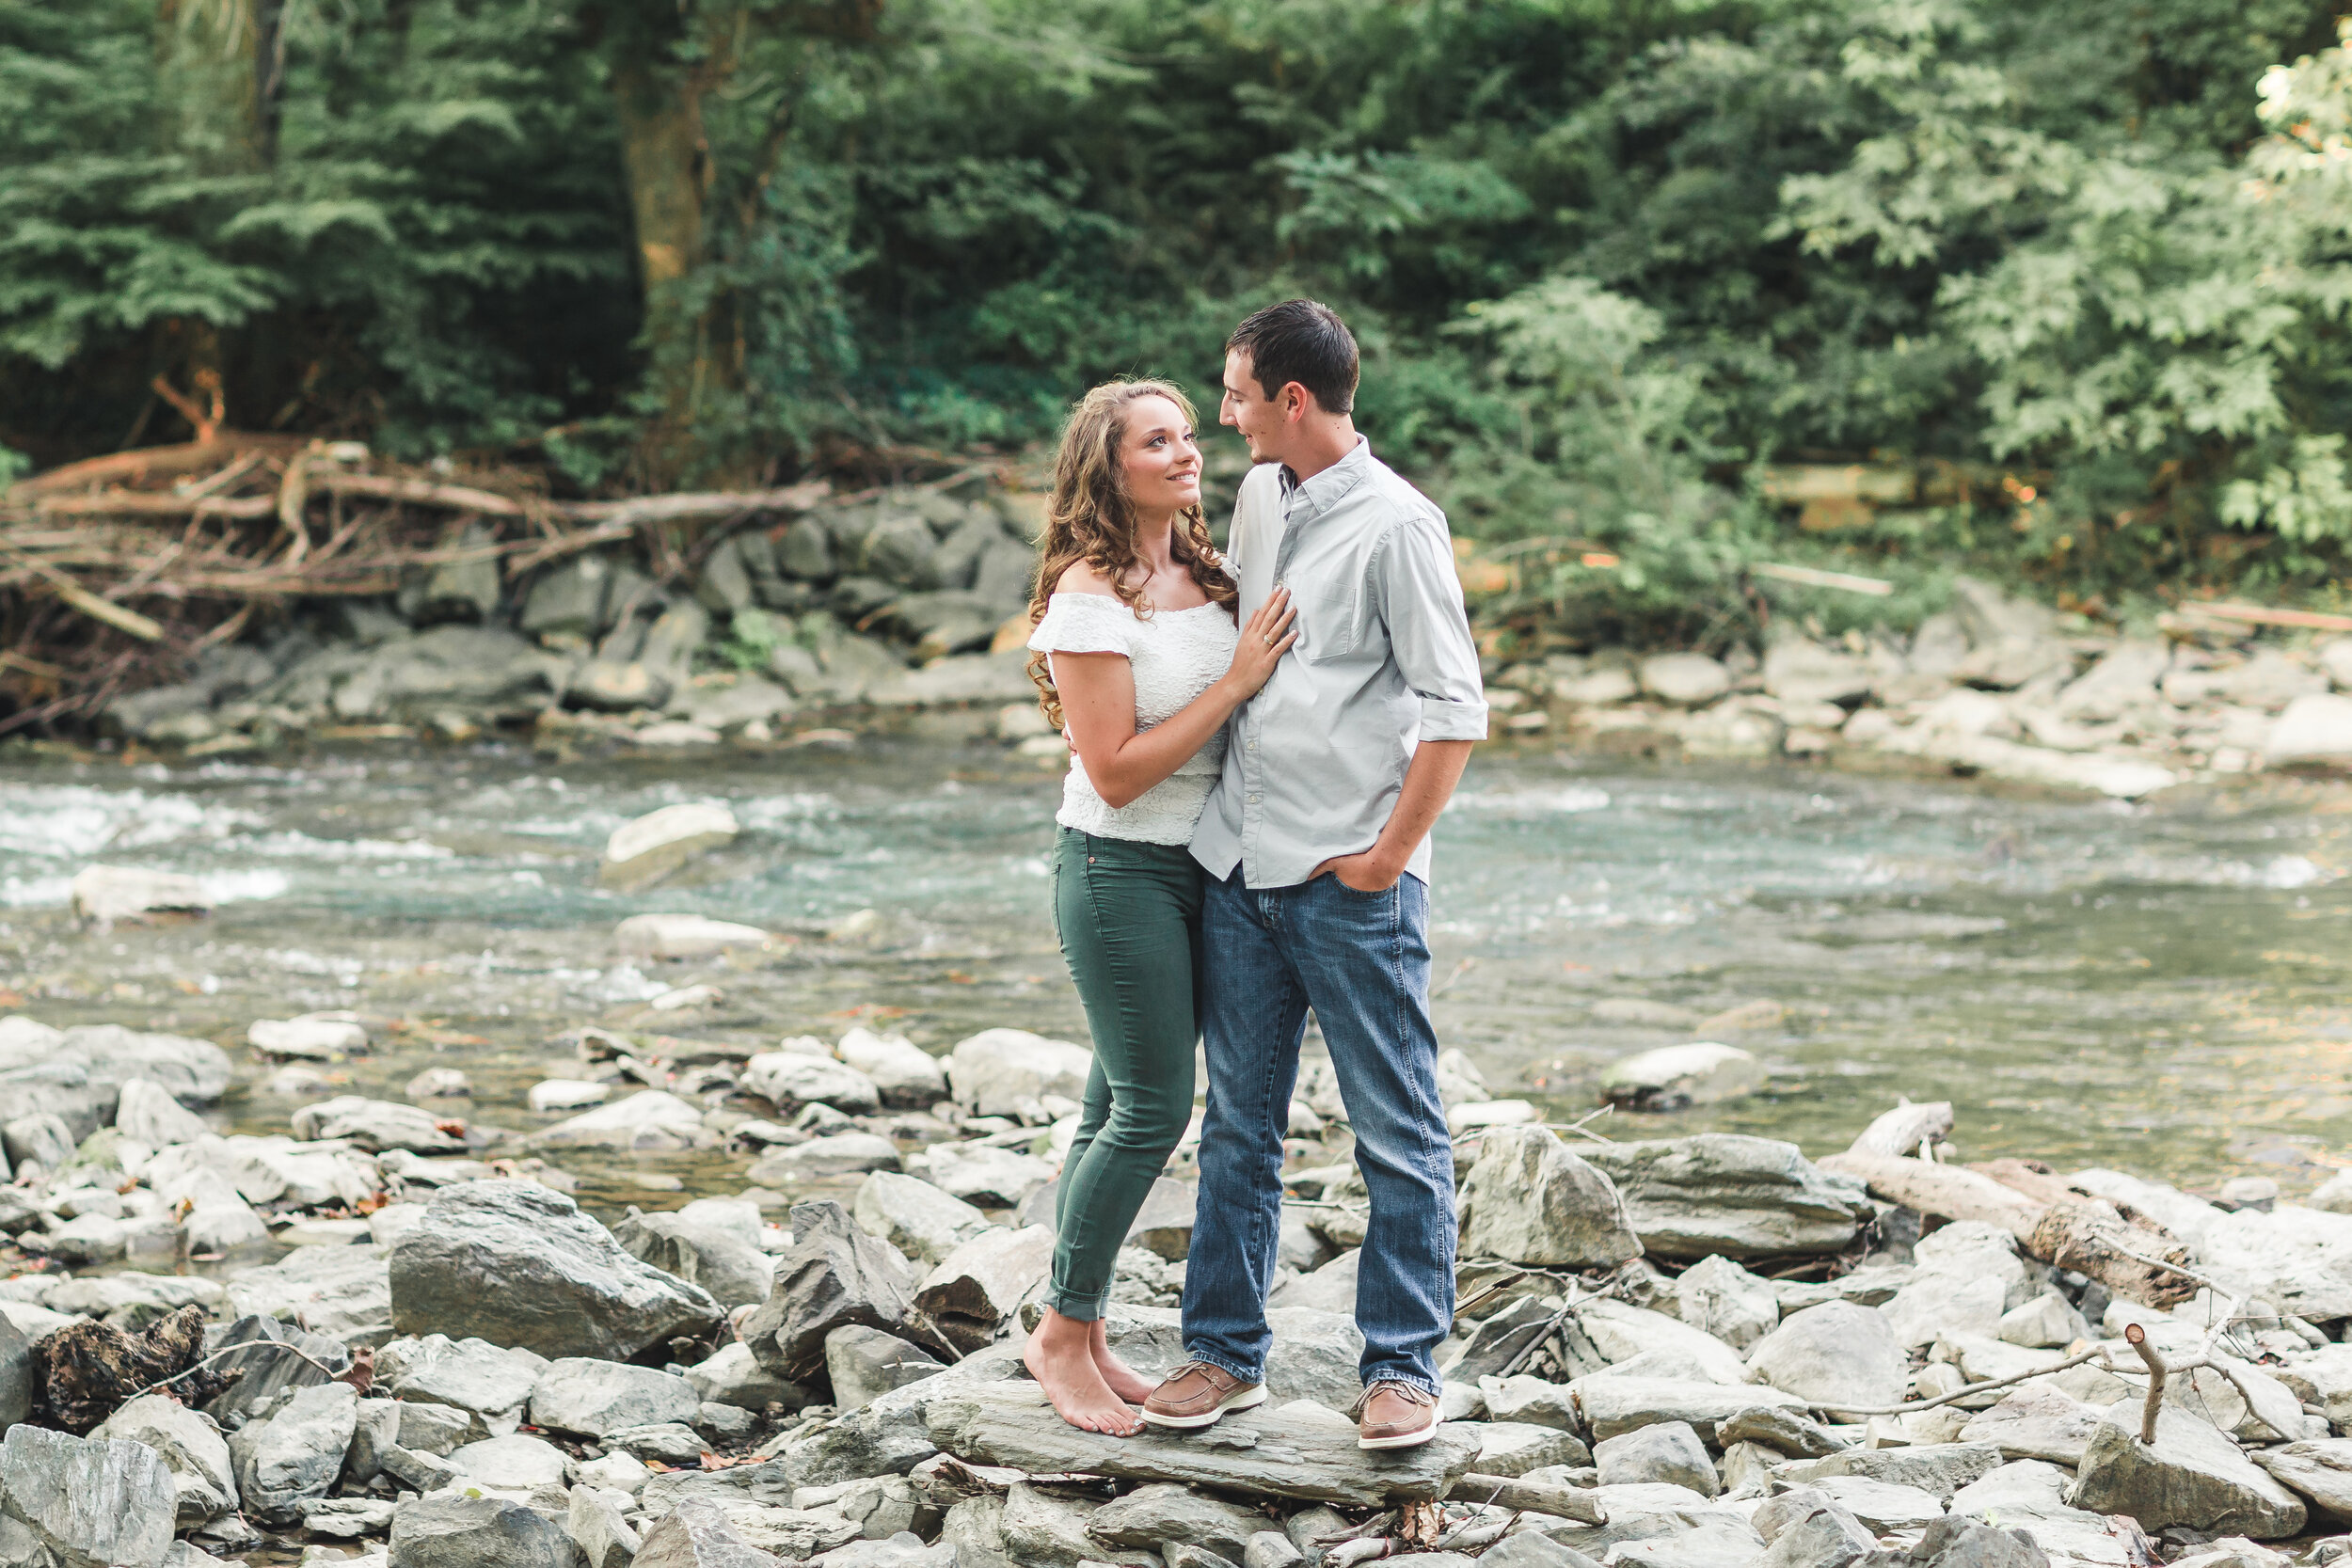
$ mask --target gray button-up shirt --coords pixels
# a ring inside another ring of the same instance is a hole
[[[1396,804],[1407,766],[1421,740],[1477,740],[1486,737],[1487,709],[1444,515],[1434,504],[1371,454],[1361,437],[1349,456],[1301,483],[1277,464],[1257,467],[1241,486],[1227,551],[1245,623],[1279,582],[1291,588],[1300,638],[1263,688],[1230,720],[1228,756],[1191,842],[1196,860],[1220,879],[1240,863],[1249,888],[1297,885],[1324,860],[1371,849]],[[1425,837],[1406,868],[1426,883],[1432,852]]]

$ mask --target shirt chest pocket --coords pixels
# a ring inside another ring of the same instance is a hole
[[[1378,644],[1379,631],[1360,578],[1343,582],[1320,584],[1299,593],[1299,639],[1296,649],[1309,662],[1320,664],[1345,659]]]

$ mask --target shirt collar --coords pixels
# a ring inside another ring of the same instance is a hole
[[[1308,514],[1319,514],[1334,504],[1363,477],[1371,462],[1367,438],[1360,432],[1352,450],[1336,463],[1301,483],[1286,464],[1278,470],[1286,511],[1291,509],[1295,500],[1304,502]]]

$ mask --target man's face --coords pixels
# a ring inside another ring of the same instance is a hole
[[[1219,423],[1235,429],[1245,440],[1253,462],[1280,461],[1285,438],[1293,425],[1282,399],[1269,399],[1255,376],[1248,350],[1232,350],[1226,356],[1219,410]]]

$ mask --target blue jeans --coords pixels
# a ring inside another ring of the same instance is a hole
[[[1427,887],[1409,873],[1381,894],[1357,893],[1329,874],[1301,885],[1251,891],[1236,872],[1205,887],[1200,941],[1208,1092],[1200,1148],[1197,1219],[1187,1266],[1182,1326],[1187,1354],[1248,1382],[1262,1382],[1271,1337],[1263,1308],[1278,1259],[1284,1134],[1308,1008],[1315,1012],[1357,1139],[1356,1155],[1370,1192],[1370,1218],[1359,1263],[1356,1318],[1366,1340],[1359,1370],[1365,1384],[1391,1378],[1438,1393],[1434,1354],[1452,1327],[1456,1232],[1452,1148],[1436,1079],[1437,1040],[1428,1006]]]

